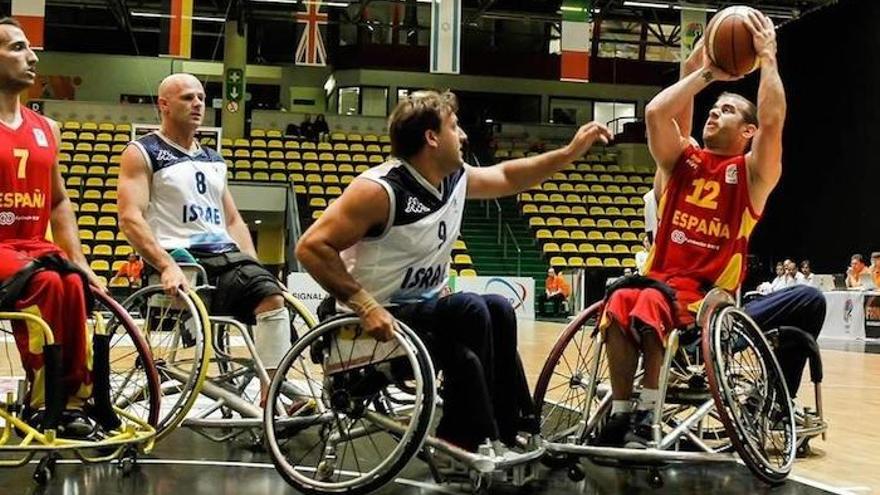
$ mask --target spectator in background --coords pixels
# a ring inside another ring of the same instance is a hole
[[[849,288],[861,288],[862,284],[861,277],[868,269],[861,254],[852,254],[850,265],[846,272],[846,286]]]
[[[295,124],[292,122],[287,125],[285,132],[285,136],[293,137],[296,136],[300,136],[301,132],[300,127]]]
[[[299,125],[299,135],[311,141],[315,141],[315,124],[312,123],[312,114],[307,113],[303,120]]]
[[[560,315],[560,307],[563,302],[567,300],[571,290],[569,285],[561,273],[557,273],[551,266],[546,273],[548,273],[545,283],[545,293],[539,297],[539,309],[543,314],[545,306],[545,302],[549,301],[553,303],[554,307],[553,315]]]
[[[786,287],[786,283],[785,268],[784,262],[777,262],[775,269],[776,276],[770,284],[770,292],[775,292],[782,289]]]
[[[643,195],[644,207],[644,214],[645,230],[647,234],[649,246],[653,242],[655,233],[657,229],[657,203],[655,194],[653,188]]]
[[[798,271],[796,263],[790,259],[786,259],[783,264],[784,266],[786,287],[789,286],[800,283],[803,283],[804,278],[803,274]]]
[[[810,260],[803,260],[800,265],[800,272],[803,277],[800,283],[811,286],[815,287],[814,276],[811,270]]]
[[[644,267],[648,257],[652,245],[650,236],[651,235],[647,234],[642,240],[643,245],[645,249],[644,251],[640,251],[636,253],[635,258],[636,268],[639,273],[642,273]]]
[[[131,287],[140,287],[142,282],[142,274],[144,266],[144,263],[136,253],[130,253],[128,256],[128,260],[120,267],[115,276],[111,279],[110,283],[121,278],[127,279]]]
[[[318,140],[329,139],[330,130],[328,125],[324,114],[319,114],[316,118],[313,127],[313,131],[315,135]]]
[[[880,289],[880,251],[876,251],[871,254],[871,266],[870,268],[874,284],[874,287]]]

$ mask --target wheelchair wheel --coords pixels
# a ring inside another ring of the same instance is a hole
[[[284,357],[271,384],[264,414],[264,425],[269,452],[278,471],[287,482],[300,492],[308,494],[344,493],[359,494],[372,492],[392,480],[419,451],[432,421],[436,391],[433,366],[424,345],[411,329],[398,322],[393,341],[380,343],[369,337],[359,335],[359,318],[344,316],[326,321],[304,335]],[[415,392],[411,394],[394,385],[404,379]]]
[[[164,438],[183,420],[195,401],[205,378],[210,357],[211,328],[208,316],[201,299],[192,291],[188,294],[180,293],[174,297],[167,296],[161,286],[155,285],[140,289],[122,303],[123,308],[139,323],[139,329],[149,345],[160,379],[160,392],[162,406],[156,426],[158,440]]]
[[[704,331],[702,344],[707,376],[718,414],[734,447],[750,470],[760,479],[769,484],[782,483],[791,470],[796,451],[794,415],[789,394],[778,362],[758,326],[741,310],[731,306],[719,310],[710,320],[708,331]]]
[[[135,322],[122,306],[105,293],[94,291],[95,303],[95,312],[104,316],[109,352],[109,389],[110,401],[112,405],[138,418],[155,427],[158,423],[160,411],[160,382],[159,375],[148,344]]]
[[[546,440],[552,442],[564,442],[569,435],[578,434],[586,421],[597,409],[603,395],[610,392],[608,365],[601,340],[593,337],[602,309],[601,302],[593,305],[582,312],[565,328],[551,351],[538,379],[534,394],[534,401],[541,411],[541,433]]]

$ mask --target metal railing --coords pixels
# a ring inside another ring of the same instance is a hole
[[[512,242],[513,246],[516,251],[516,276],[521,276],[522,251],[508,223],[504,223],[505,231],[502,242],[503,255],[505,259],[508,259],[508,244],[507,240],[508,236]]]

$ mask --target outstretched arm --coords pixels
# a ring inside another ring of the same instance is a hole
[[[754,11],[749,14],[747,25],[753,36],[754,45],[760,59],[761,75],[758,93],[758,129],[755,135],[752,149],[747,155],[746,160],[749,177],[749,187],[751,203],[758,213],[763,211],[767,199],[779,180],[782,172],[782,135],[786,111],[785,91],[778,71],[776,55],[776,34],[771,20],[762,14]]]
[[[595,122],[591,122],[580,127],[575,135],[567,146],[535,156],[506,161],[494,166],[481,168],[469,168],[467,197],[471,199],[482,199],[502,197],[515,194],[535,186],[585,154],[598,139],[607,144],[612,138],[611,132],[605,125]]]

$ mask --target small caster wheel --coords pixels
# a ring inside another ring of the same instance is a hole
[[[574,464],[569,467],[567,474],[569,479],[574,482],[579,482],[585,480],[585,473],[582,467],[578,464]]]
[[[796,449],[796,458],[804,458],[808,457],[812,454],[812,450],[809,439],[805,439]]]
[[[488,475],[478,474],[472,474],[471,479],[471,492],[475,495],[483,495],[489,493],[489,489],[491,485],[491,479]]]
[[[657,489],[663,487],[664,483],[663,478],[658,470],[654,469],[654,470],[649,471],[648,479],[648,483],[652,488]]]
[[[50,454],[41,459],[38,463],[33,476],[35,482],[41,485],[47,484],[53,478],[57,458],[54,454]]]

